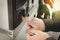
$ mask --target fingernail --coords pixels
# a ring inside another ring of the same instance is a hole
[[[30,36],[34,36],[36,34],[31,32],[30,33],[29,32]]]

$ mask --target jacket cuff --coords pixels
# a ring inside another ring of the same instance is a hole
[[[53,38],[54,37],[50,37],[45,40],[57,40]]]
[[[53,30],[52,28],[54,21],[50,19],[43,19],[45,26],[45,31],[47,32]]]

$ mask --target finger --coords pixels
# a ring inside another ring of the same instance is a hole
[[[26,33],[28,33],[32,30],[30,28],[26,30]]]
[[[34,18],[30,21],[36,21],[36,18]]]
[[[32,40],[36,38],[33,36],[29,36],[31,35],[27,33],[26,35],[27,39],[28,40]]]
[[[31,32],[30,31],[29,35],[32,36],[37,35],[35,33]]]
[[[26,33],[27,39],[28,37],[31,38],[33,37],[36,36],[36,34],[31,32],[30,33]]]
[[[33,27],[28,23],[27,22],[28,29],[33,29]]]
[[[30,20],[26,19],[28,18],[22,17],[22,19],[24,22],[28,22]]]
[[[30,38],[29,34],[26,34],[27,40],[30,40]]]
[[[41,33],[43,33],[41,32],[43,31],[32,29],[28,32],[31,33],[29,32],[34,33],[37,35]]]
[[[30,22],[28,22],[27,25],[31,28],[35,27],[34,26],[34,24]]]

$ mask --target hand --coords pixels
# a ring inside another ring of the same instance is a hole
[[[47,33],[37,30],[35,30],[31,29],[31,30],[26,32],[26,34],[27,40],[45,40],[50,37],[49,36]],[[33,37],[32,35],[31,37],[30,33],[34,33]]]
[[[28,24],[30,28],[39,30],[44,31],[45,29],[45,25],[42,19],[35,18],[29,21],[27,21],[27,25]]]

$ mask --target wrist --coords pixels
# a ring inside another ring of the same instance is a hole
[[[45,31],[45,24],[43,20],[41,18],[40,20],[40,24],[41,23],[39,28],[40,29],[38,30]]]

